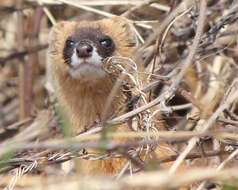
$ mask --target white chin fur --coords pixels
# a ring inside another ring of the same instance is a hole
[[[99,79],[105,77],[106,73],[101,67],[102,63],[102,57],[98,55],[94,47],[94,49],[91,57],[82,59],[77,57],[76,52],[74,52],[72,57],[71,58],[71,66],[72,66],[69,71],[69,74],[73,77],[71,78],[83,80],[85,81]]]
[[[71,68],[69,72],[72,77],[72,78],[77,79],[86,80],[84,81],[98,79],[105,77],[106,73],[104,70],[99,67],[95,66],[94,65],[85,63],[78,68]]]

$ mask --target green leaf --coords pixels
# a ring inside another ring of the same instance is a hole
[[[72,127],[70,123],[68,118],[66,117],[65,112],[62,106],[58,105],[56,105],[55,108],[56,113],[59,124],[60,130],[62,134],[66,137],[70,137],[72,134]]]
[[[222,189],[223,190],[237,190],[237,186],[236,186],[225,184]]]

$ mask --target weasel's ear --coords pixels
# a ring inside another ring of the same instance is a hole
[[[49,41],[56,39],[57,39],[57,36],[61,34],[62,34],[62,33],[69,23],[70,22],[65,21],[61,21],[59,22],[52,27],[50,32],[49,35]]]
[[[75,22],[67,21],[61,21],[52,27],[52,28],[49,34],[48,40],[49,46],[49,50],[53,51],[51,52],[61,51],[60,47],[61,48],[63,48],[63,46],[68,35],[71,34],[76,24]]]
[[[70,32],[71,34],[76,25],[76,22],[72,21],[61,21],[59,22],[53,26],[50,32],[49,36],[53,38],[57,38],[58,36],[63,37],[70,34]]]
[[[124,17],[118,16],[114,16],[116,17],[112,17],[112,19],[111,19],[114,25],[115,25],[115,29],[118,29],[116,28],[121,27],[122,29],[125,33],[129,41],[129,45],[131,45],[131,47],[136,47],[140,44],[139,43],[135,30],[135,27],[133,25],[129,20]]]
[[[50,49],[53,49],[58,40],[58,37],[62,31],[65,26],[66,23],[64,21],[60,21],[62,22],[59,22],[52,27],[49,33],[48,40],[49,45]]]

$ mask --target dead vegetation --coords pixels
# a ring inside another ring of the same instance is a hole
[[[237,104],[238,96],[238,80],[237,76],[238,68],[238,3],[234,0],[202,0],[198,1],[188,0],[137,0],[133,1],[99,0],[86,1],[80,0],[1,0],[0,5],[0,143],[0,186],[4,189],[155,189],[175,189],[183,187],[187,189],[236,189],[238,176],[237,168],[238,112]],[[140,44],[134,61],[119,57],[113,57],[111,61],[117,63],[111,68],[105,62],[105,69],[116,76],[127,85],[132,94],[129,104],[134,108],[125,113],[125,109],[119,108],[118,114],[114,117],[97,123],[88,130],[76,137],[67,137],[67,123],[62,118],[59,107],[53,105],[45,90],[45,70],[47,38],[50,29],[58,20],[85,19],[92,20],[119,15],[128,18],[133,25]],[[128,161],[116,176],[105,176],[89,177],[81,176],[80,172],[75,172],[69,164],[60,164],[75,158],[95,160],[100,159],[109,159],[113,157],[125,157]],[[156,146],[160,146],[166,152],[170,152],[169,156],[152,157],[148,154],[146,159],[140,159],[138,155],[143,151],[148,152]],[[114,133],[109,129],[127,122],[131,126],[131,132],[121,132]],[[154,126],[160,122],[164,122],[166,127],[158,131]],[[98,148],[98,153],[87,153],[87,148]],[[125,137],[128,141],[121,143],[113,140]],[[146,69],[140,71],[137,66],[142,64]],[[185,166],[184,170],[179,169],[181,165]],[[169,146],[163,147],[166,142]]]

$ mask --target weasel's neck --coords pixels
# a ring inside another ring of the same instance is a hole
[[[63,76],[60,80],[58,92],[59,96],[58,98],[60,102],[64,108],[66,113],[73,128],[73,131],[77,133],[89,128],[91,126],[102,119],[108,99],[110,93],[114,84],[114,82],[109,76],[94,82],[82,83],[69,77],[63,78]],[[118,92],[116,97],[113,100],[109,108],[106,112],[107,113],[106,117],[110,116],[118,107],[120,103],[120,97],[123,97]]]

